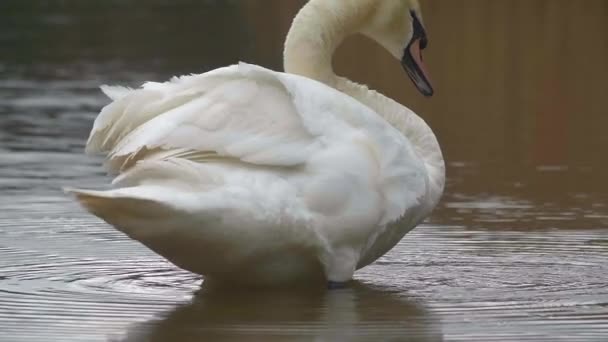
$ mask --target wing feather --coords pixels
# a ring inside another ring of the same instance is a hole
[[[118,93],[117,100],[106,107],[96,121],[87,146],[88,151],[107,152],[109,171],[118,172],[128,170],[142,160],[176,158],[184,158],[198,163],[221,159],[271,167],[295,167],[301,165],[315,165],[320,172],[340,170],[344,164],[363,156],[367,159],[366,166],[377,175],[372,181],[385,202],[382,224],[397,220],[410,208],[415,208],[427,191],[426,171],[423,163],[406,137],[370,109],[351,97],[315,81],[294,75],[278,73],[256,66],[241,64],[198,75],[179,77],[165,83],[146,83],[142,88]],[[344,156],[342,160],[322,157],[328,150],[339,156],[341,150],[357,154]],[[358,150],[343,146],[361,146]]]

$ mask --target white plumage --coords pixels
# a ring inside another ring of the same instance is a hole
[[[179,266],[213,280],[266,285],[298,281],[310,283],[323,279],[338,282],[350,280],[356,268],[365,266],[394,246],[403,235],[428,215],[439,199],[443,186],[443,162],[438,145],[428,126],[408,109],[360,85],[335,77],[333,87],[300,75],[276,72],[256,66],[242,63],[202,74],[175,78],[165,83],[147,83],[139,89],[106,86],[101,89],[114,101],[104,108],[96,120],[87,145],[87,153],[106,153],[108,170],[118,174],[113,183],[115,189],[104,191],[70,190],[88,210]],[[313,0],[307,7],[311,6],[325,1]]]

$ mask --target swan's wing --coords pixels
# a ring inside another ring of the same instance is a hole
[[[166,83],[146,83],[142,89],[107,88],[106,92],[116,100],[105,108],[97,119],[87,145],[87,152],[107,152],[110,169],[114,171],[127,169],[140,160],[162,156],[162,158],[179,157],[200,162],[211,158],[227,158],[251,165],[287,168],[313,164],[318,166],[317,170],[344,169],[351,161],[364,156],[365,160],[362,164],[367,170],[350,170],[366,175],[382,199],[382,223],[394,221],[404,214],[408,208],[416,207],[426,191],[426,179],[425,168],[407,139],[370,109],[347,95],[315,81],[294,75],[274,72],[257,66],[240,64],[203,74],[178,78]],[[334,158],[320,158],[326,151],[334,151]]]
[[[87,145],[87,152],[107,152],[111,172],[127,168],[135,161],[155,150],[174,151],[178,156],[194,160],[215,155],[225,157],[235,158],[248,163],[275,166],[294,166],[305,162],[314,149],[320,148],[322,142],[302,124],[302,120],[289,95],[276,79],[248,75],[236,65],[217,72],[185,77],[161,84],[149,83],[125,96],[125,90],[120,91],[116,100],[105,108],[96,121]],[[116,93],[112,88],[111,95]]]

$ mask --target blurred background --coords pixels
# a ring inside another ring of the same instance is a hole
[[[413,109],[431,125],[443,149],[449,173],[444,198],[431,217],[382,260],[358,273],[359,279],[389,286],[439,315],[445,336],[461,336],[463,341],[490,340],[489,336],[554,336],[546,340],[575,336],[605,341],[608,298],[605,285],[608,217],[608,162],[605,156],[608,146],[608,0],[420,0],[430,42],[423,54],[437,93],[431,98],[421,97],[397,62],[373,42],[361,37],[350,38],[338,51],[333,63],[338,73],[369,85]],[[51,329],[57,333],[119,331],[136,317],[156,317],[160,309],[173,310],[176,292],[188,299],[198,284],[196,277],[179,270],[87,214],[61,193],[61,186],[99,187],[109,183],[99,160],[83,156],[84,145],[95,116],[108,101],[97,88],[103,83],[137,86],[146,81],[164,81],[174,75],[199,73],[243,60],[281,71],[283,39],[295,14],[305,1],[295,0],[0,0],[0,304],[0,329],[28,341],[37,340],[23,335],[23,325],[44,340]],[[361,312],[384,312],[385,303],[378,310],[359,305]],[[57,324],[57,317],[70,318],[68,323]],[[260,305],[252,304],[252,312],[259,313]],[[369,295],[353,293],[351,299]],[[326,312],[324,305],[313,310]],[[88,312],[81,317],[76,309]]]
[[[608,124],[608,98],[604,93],[608,76],[608,2],[601,0],[579,2],[566,0],[452,1],[428,0],[421,3],[430,41],[425,56],[437,89],[436,97],[427,100],[417,94],[398,64],[382,49],[363,37],[352,38],[340,49],[334,63],[337,71],[358,81],[366,83],[411,107],[429,121],[439,137],[448,160],[501,162],[540,165],[606,166],[604,155],[608,142],[604,129]],[[138,83],[147,79],[162,80],[174,74],[196,73],[241,60],[281,70],[282,42],[294,15],[305,0],[232,1],[186,0],[109,0],[105,1],[55,0],[3,0],[0,4],[0,70],[3,79],[17,77],[65,80],[98,77],[109,81]]]

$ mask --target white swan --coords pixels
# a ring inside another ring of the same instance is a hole
[[[309,283],[323,279],[333,284],[350,281],[355,270],[369,264],[392,248],[405,234],[425,218],[439,201],[444,185],[444,162],[436,138],[424,121],[407,108],[376,92],[334,74],[331,65],[333,51],[347,35],[360,32],[374,39],[401,61],[417,87],[426,95],[433,94],[420,53],[427,41],[416,0],[311,0],[297,15],[285,43],[284,62],[286,73],[276,72],[253,65],[241,64],[218,69],[202,74],[175,78],[165,83],[148,82],[136,90],[118,87],[103,87],[104,92],[113,100],[97,117],[87,144],[87,153],[107,153],[107,167],[118,174],[110,191],[69,190],[91,212],[182,268],[204,275],[207,279],[261,285],[274,285],[294,282]]]

